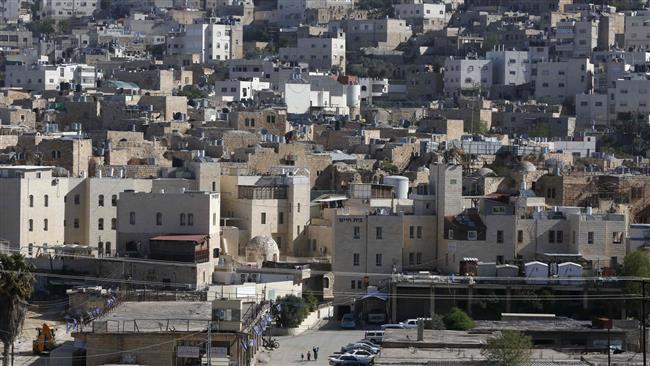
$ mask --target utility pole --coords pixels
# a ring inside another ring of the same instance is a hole
[[[207,360],[208,366],[210,366],[212,365],[211,358],[211,345],[212,345],[211,341],[211,337],[212,321],[209,321],[208,328],[208,333],[207,352]]]
[[[642,325],[641,329],[642,333],[641,336],[642,342],[641,349],[643,353],[642,358],[643,356],[643,366],[647,366],[646,343],[646,306],[645,302],[646,292],[645,286],[646,284],[645,279],[640,281],[642,281],[642,300],[641,298],[642,304],[641,325]]]

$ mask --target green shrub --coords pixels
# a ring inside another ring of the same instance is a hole
[[[279,298],[275,301],[280,305],[280,310],[275,312],[275,319],[278,325],[283,328],[295,328],[302,322],[309,312],[308,306],[303,298],[291,294]]]
[[[454,307],[443,317],[443,321],[447,330],[468,330],[474,327],[474,322],[465,312],[458,308]]]

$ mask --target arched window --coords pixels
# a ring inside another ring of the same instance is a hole
[[[111,206],[116,207],[117,205],[117,195],[112,195],[111,198]]]
[[[104,205],[104,195],[100,194],[98,197],[98,206],[103,207]]]
[[[156,214],[156,225],[158,226],[162,226],[162,213],[158,212]]]
[[[103,218],[99,218],[98,221],[98,230],[104,230],[104,220]]]

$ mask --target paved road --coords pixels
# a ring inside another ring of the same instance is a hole
[[[319,329],[307,331],[297,336],[278,337],[280,348],[272,352],[263,354],[258,353],[258,364],[275,366],[288,365],[316,366],[323,365],[328,365],[328,357],[335,352],[339,352],[342,346],[361,339],[364,337],[365,330],[339,330],[337,322],[331,322]],[[304,352],[306,358],[306,352],[311,349],[315,345],[320,348],[319,356],[317,361],[300,361],[300,352]]]

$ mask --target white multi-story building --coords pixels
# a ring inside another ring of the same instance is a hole
[[[41,7],[43,18],[60,18],[83,17],[91,17],[96,10],[98,10],[100,0],[42,0]]]
[[[0,166],[0,241],[7,241],[11,250],[18,250],[25,255],[35,254],[39,248],[64,244],[64,198],[67,192],[67,182],[60,182],[59,178],[52,176],[53,167],[41,166]]]
[[[576,107],[576,127],[578,130],[592,128],[590,127],[602,128],[608,126],[609,114],[608,108],[609,104],[607,94],[577,94],[575,103]]]
[[[264,90],[270,89],[270,83],[260,81],[259,78],[251,78],[253,79],[241,80],[224,80],[215,82],[215,96],[221,100],[226,102],[239,101],[246,99],[255,99],[255,93]]]
[[[590,58],[593,50],[597,45],[598,39],[598,20],[571,20],[563,20],[557,23],[556,30],[556,51],[561,55],[567,57],[577,57]]]
[[[425,3],[421,0],[411,0],[409,1],[403,1],[402,3],[393,5],[394,9],[395,17],[400,19],[404,19],[413,27],[414,31],[419,32],[443,29],[447,22],[446,8],[445,4],[439,3]]]
[[[592,87],[594,66],[588,58],[577,58],[556,62],[539,62],[537,65],[537,74],[535,78],[535,98],[540,101],[555,103],[561,103],[568,99],[573,100],[577,94],[581,94],[590,91]]]
[[[636,74],[631,74],[615,81],[615,87],[609,89],[609,99],[611,103],[609,110],[611,119],[630,118],[635,119],[642,115],[650,115],[650,73],[638,73]]]
[[[311,110],[318,110],[338,115],[350,115],[351,111],[359,110],[361,100],[360,95],[361,86],[356,83],[344,84],[332,79],[326,75],[308,75],[303,79],[299,74],[287,82],[284,89],[284,96],[287,107],[288,113],[302,114],[307,113]]]
[[[31,19],[31,13],[29,9],[30,2],[26,0],[0,0],[0,16],[6,23],[7,21],[14,22],[19,19],[25,22],[29,22]]]
[[[625,16],[625,31],[624,35],[625,47],[627,49],[635,48],[648,50],[650,47],[650,10],[640,10],[638,11],[631,12]]]
[[[167,55],[185,55],[196,54],[200,55],[200,61],[206,63],[241,58],[243,57],[243,28],[241,23],[235,22],[235,23],[223,21],[217,18],[210,18],[208,24],[199,19],[196,23],[185,26],[185,30],[167,38]]]
[[[345,72],[346,62],[345,53],[346,55],[346,41],[344,32],[338,32],[334,34],[327,34],[320,37],[298,38],[297,43],[297,47],[284,47],[280,48],[279,53],[282,60],[294,62],[307,62],[311,70],[330,70],[335,67],[342,72]]]
[[[493,84],[498,85],[521,85],[531,82],[531,70],[530,66],[529,55],[527,51],[499,50],[486,52],[486,59],[492,62],[493,78]]]
[[[294,256],[300,255],[305,248],[301,245],[305,240],[305,235],[310,216],[310,186],[308,176],[294,169],[290,169],[282,175],[261,176],[241,175],[236,172],[221,176],[222,202],[222,216],[232,225],[236,226],[239,230],[239,244],[245,244],[252,238],[259,236],[267,236],[273,238],[277,244],[282,255]]]
[[[24,65],[6,65],[6,73],[5,86],[12,87],[18,87],[34,91],[59,90],[62,83],[68,83],[71,89],[84,89],[95,88],[97,79],[102,75],[97,73],[95,67],[83,64],[72,64],[50,65],[42,64]]]
[[[444,73],[444,78],[443,76],[445,95],[448,97],[458,96],[464,91],[474,91],[476,92],[489,90],[493,83],[493,66],[491,60],[469,59],[458,59],[450,58],[445,60]]]

